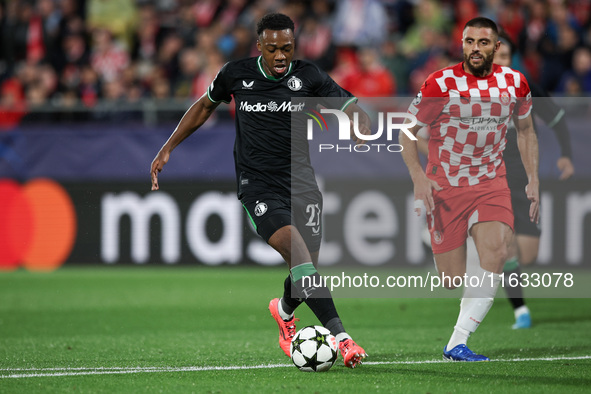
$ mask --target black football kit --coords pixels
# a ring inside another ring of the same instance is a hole
[[[515,233],[540,237],[540,228],[529,220],[529,211],[530,203],[525,192],[525,188],[528,183],[527,175],[522,162],[517,142],[517,134],[515,126],[512,122],[506,135],[506,146],[503,153],[503,157],[506,167],[506,174],[508,185],[511,191],[512,202],[515,221],[514,223]],[[548,94],[541,88],[534,83],[530,83],[530,88],[532,92],[532,97],[537,98],[544,98],[535,101],[532,107],[532,114],[538,115],[555,133],[561,149],[561,156],[571,158],[570,135],[566,126],[565,117],[565,111],[550,99]]]
[[[292,60],[286,73],[280,79],[269,75],[264,70],[261,56],[229,62],[222,67],[207,91],[207,95],[212,102],[230,102],[234,96],[236,115],[236,135],[234,151],[238,195],[258,233],[266,240],[278,229],[293,222],[300,232],[312,252],[319,250],[321,237],[320,222],[322,200],[310,161],[306,134],[304,128],[294,127],[292,132],[292,111],[303,112],[306,104],[301,97],[335,98],[341,111],[357,99],[343,89],[324,72],[312,63],[301,60]]]

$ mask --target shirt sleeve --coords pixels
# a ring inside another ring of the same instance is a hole
[[[231,95],[232,93],[230,88],[231,82],[229,75],[231,74],[228,70],[230,62],[228,62],[221,68],[216,76],[208,88],[207,91],[208,98],[214,103],[224,102],[229,104],[232,98]]]
[[[548,127],[552,129],[556,136],[561,148],[561,155],[572,159],[572,151],[570,139],[570,133],[565,118],[565,110],[556,103],[545,90],[535,83],[530,83],[530,89],[535,100],[537,98],[535,105],[532,109],[533,113],[540,117]]]
[[[435,81],[432,75],[426,79],[415,98],[408,108],[408,112],[417,118],[417,123],[422,126],[426,126],[434,123],[441,114],[445,106],[446,102],[440,87]]]
[[[324,71],[313,65],[317,74],[317,88],[315,92],[315,96],[322,98],[331,98],[330,103],[326,103],[327,107],[338,108],[343,111],[351,104],[357,102],[357,98],[348,91],[344,89],[339,85]]]
[[[529,116],[532,110],[532,94],[528,83],[526,79],[520,72],[519,74],[521,81],[518,87],[516,93],[517,97],[517,101],[516,114],[519,119],[523,119]]]

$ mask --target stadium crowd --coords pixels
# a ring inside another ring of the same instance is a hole
[[[369,96],[414,95],[429,74],[455,60],[461,44],[462,25],[477,15],[489,17],[501,25],[518,46],[514,66],[547,90],[559,95],[586,96],[591,92],[591,0],[381,0],[327,0],[303,1],[283,0],[0,0],[0,111],[4,128],[17,123],[26,109],[50,104],[63,108],[80,104],[93,109],[99,102],[134,103],[144,98],[165,99],[176,98],[190,100],[200,96],[226,61],[256,55],[255,22],[267,12],[277,11],[287,14],[296,22],[297,42],[297,57],[312,60],[329,73],[339,84],[359,97]]]

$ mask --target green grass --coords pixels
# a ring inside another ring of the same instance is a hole
[[[35,274],[23,271],[0,273],[0,393],[61,392],[223,392],[448,392],[589,392],[591,385],[591,359],[538,360],[544,358],[591,356],[591,301],[587,299],[532,299],[528,301],[535,323],[531,330],[511,331],[512,311],[505,299],[497,300],[486,320],[470,341],[470,346],[495,360],[538,359],[530,361],[499,361],[487,363],[398,363],[404,361],[439,360],[456,319],[459,305],[458,299],[337,299],[336,304],[347,329],[369,354],[368,363],[355,370],[345,368],[341,361],[327,373],[303,374],[293,366],[239,370],[161,371],[166,368],[229,366],[254,366],[264,364],[289,364],[288,360],[277,346],[277,327],[267,311],[268,301],[281,293],[285,269],[243,268],[147,268],[102,267],[98,268],[65,268],[50,274]],[[298,311],[299,327],[318,323],[304,305]],[[136,368],[144,368],[143,372],[94,374],[109,368]],[[11,375],[60,373],[66,376],[6,378]],[[160,371],[148,371],[148,367],[159,367]],[[85,374],[71,376],[77,371]]]

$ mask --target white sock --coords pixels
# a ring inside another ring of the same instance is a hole
[[[467,340],[469,337],[471,333],[461,328],[456,325],[448,343],[446,349],[448,351],[461,344],[466,344]]]
[[[529,309],[528,308],[526,305],[523,305],[514,310],[515,319],[519,318],[520,316],[524,314],[529,313]]]
[[[352,337],[345,332],[343,332],[336,335],[336,339],[337,343],[339,343],[344,340],[348,339],[352,339],[350,338]]]
[[[280,316],[284,321],[288,321],[292,319],[294,315],[293,312],[291,315],[286,313],[283,309],[282,306],[282,299],[280,299],[278,305],[278,311]]]
[[[460,311],[457,322],[454,328],[454,331],[447,346],[447,350],[451,350],[454,347],[460,344],[466,344],[468,338],[478,327],[490,309],[494,301],[494,298],[500,283],[500,275],[486,271],[480,268],[480,272],[484,273],[484,282],[479,286],[470,287],[468,282],[460,306]],[[482,280],[483,276],[479,275],[479,279]]]

